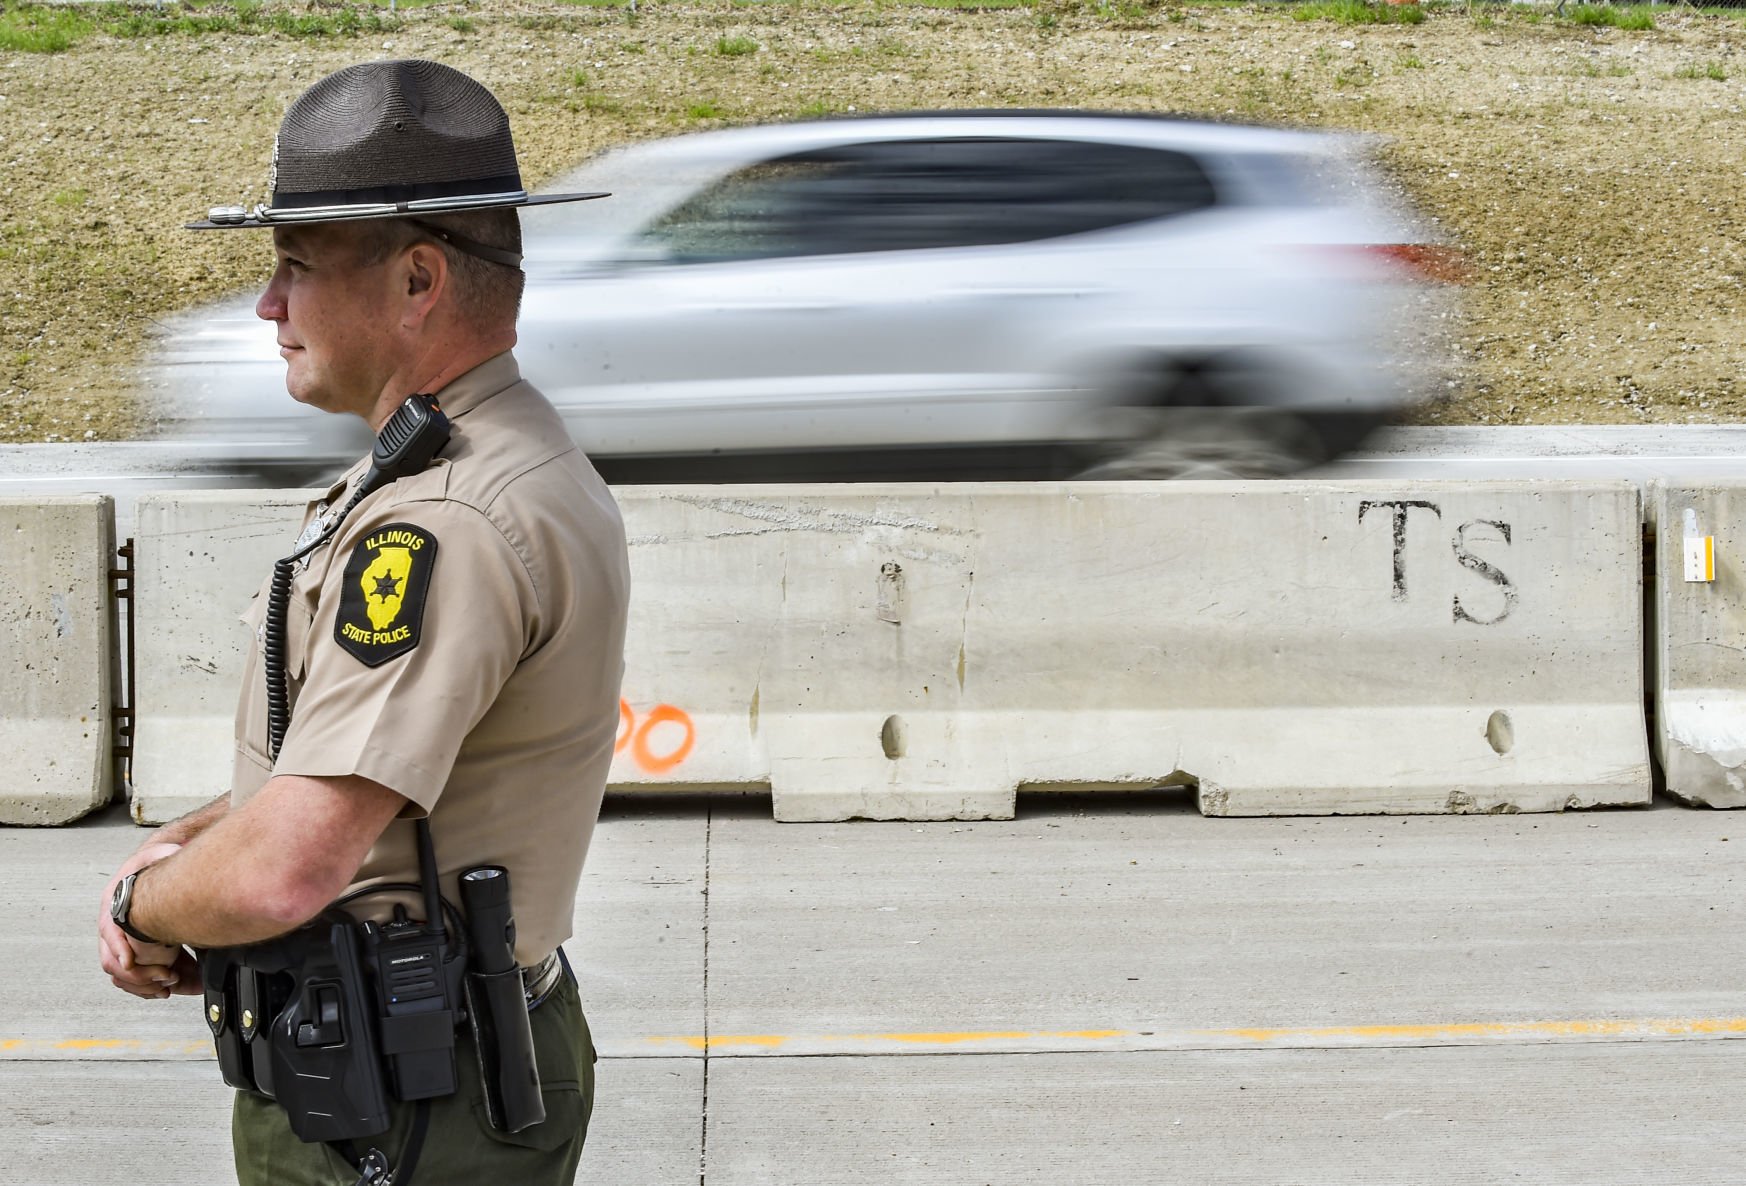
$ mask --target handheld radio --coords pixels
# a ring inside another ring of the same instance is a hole
[[[382,925],[369,920],[360,924],[364,953],[374,972],[379,1037],[395,1097],[403,1101],[442,1097],[456,1090],[454,1050],[466,964],[458,949],[462,935],[448,935],[438,885],[438,870],[427,816],[416,821],[426,918],[422,924],[411,920],[404,906],[396,905],[392,920]]]
[[[372,467],[360,488],[367,493],[399,478],[422,472],[450,440],[450,423],[434,396],[416,393],[399,406],[377,435],[372,450]]]

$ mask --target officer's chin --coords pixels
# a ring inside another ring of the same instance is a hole
[[[332,413],[350,411],[348,407],[340,406],[331,394],[318,383],[299,373],[299,367],[294,360],[288,366],[286,381],[287,392],[295,402],[326,412]]]

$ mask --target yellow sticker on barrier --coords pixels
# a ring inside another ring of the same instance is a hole
[[[1684,542],[1684,579],[1688,582],[1714,582],[1715,576],[1714,539],[1711,535],[1699,537],[1687,537]]]

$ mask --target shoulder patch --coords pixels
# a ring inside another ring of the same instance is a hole
[[[438,542],[433,534],[409,523],[392,523],[372,530],[356,545],[345,566],[341,599],[334,632],[337,643],[366,666],[374,667],[413,650],[419,643],[424,609]]]

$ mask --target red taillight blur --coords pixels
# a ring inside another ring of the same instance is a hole
[[[1359,249],[1364,253],[1402,268],[1419,280],[1440,283],[1459,284],[1467,279],[1466,261],[1459,249],[1435,244],[1397,243],[1367,245]]]

